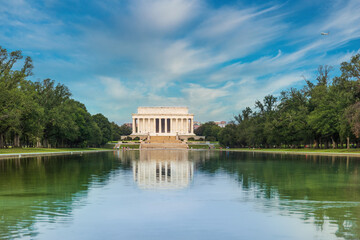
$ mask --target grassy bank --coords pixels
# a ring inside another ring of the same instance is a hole
[[[187,141],[188,143],[193,144],[204,144],[209,142],[211,144],[219,144],[219,142],[217,141]]]
[[[27,153],[39,153],[58,152],[67,152],[72,151],[70,152],[83,151],[92,151],[107,150],[111,150],[108,148],[9,148],[7,149],[0,149],[0,154],[8,154]]]
[[[126,148],[135,149],[139,149],[140,144],[121,144],[120,147],[121,148],[125,147]]]
[[[209,149],[209,146],[207,145],[200,145],[192,144],[187,146],[189,146],[189,149]]]
[[[347,156],[345,155],[352,156],[360,156],[360,149],[307,149],[309,148],[303,149],[259,149],[239,148],[231,148],[229,149],[216,149],[218,150],[229,151],[233,151],[254,152],[275,153],[297,154],[306,154],[333,155],[340,155]]]

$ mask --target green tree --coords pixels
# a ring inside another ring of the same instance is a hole
[[[101,143],[102,145],[112,140],[112,129],[111,124],[107,118],[103,115],[100,113],[99,113],[95,115],[94,114],[93,119],[96,123],[100,129],[102,134],[102,138]]]
[[[213,122],[212,121],[203,124],[193,132],[199,136],[205,136],[205,139],[210,141],[214,141],[218,140],[218,135],[221,129],[221,127],[220,127]]]
[[[360,54],[357,54],[351,58],[350,62],[343,62],[341,65],[342,76],[350,80],[360,81]]]
[[[117,141],[121,139],[121,136],[126,136],[131,134],[132,132],[132,130],[128,125],[124,124],[120,126],[113,122],[111,122],[112,132],[112,139],[113,141]]]
[[[275,134],[277,132],[278,144],[283,144],[287,145],[298,146],[302,143],[304,144],[312,139],[312,133],[310,127],[307,122],[307,117],[309,113],[308,104],[308,100],[304,92],[293,88],[288,91],[283,91],[281,94],[279,108],[277,117],[274,121],[274,125],[276,126]]]
[[[236,127],[237,128],[236,124],[232,123],[228,124],[227,124],[224,129],[221,130],[218,136],[218,139],[222,146],[225,147],[237,147],[239,146],[239,142],[236,134],[233,134],[237,131]]]
[[[70,98],[71,94],[69,90],[65,85],[59,84],[55,85],[55,81],[50,79],[46,79],[41,82],[36,82],[36,90],[38,94],[38,99],[39,103],[44,109],[44,115],[43,124],[44,122],[43,146],[47,147],[56,146],[62,145],[67,137],[74,139],[77,131],[74,121],[73,117],[69,111],[71,111],[71,107],[68,101]],[[76,131],[69,133],[65,133],[69,129]]]
[[[6,49],[0,47],[0,121],[0,148],[5,147],[6,139],[13,138],[13,144],[16,146],[20,146],[21,127],[21,120],[26,114],[26,105],[29,100],[23,91],[22,87],[26,77],[31,76],[33,67],[31,57],[25,58],[22,68],[19,71],[13,68],[16,63],[23,58],[21,51],[14,51],[9,53]]]
[[[132,132],[132,128],[125,124],[124,124],[120,126],[120,135],[123,136],[130,135]]]
[[[21,51],[14,51],[9,53],[6,49],[0,47],[0,148],[8,146],[18,147],[24,145],[28,146],[61,147],[73,147],[98,146],[106,142],[111,139],[112,131],[109,121],[101,114],[92,117],[83,104],[70,98],[72,94],[65,85],[59,84],[55,84],[55,80],[47,79],[40,82],[33,82],[25,79],[32,74],[33,65],[30,57],[23,58]],[[19,66],[20,59],[22,64],[21,69],[15,69],[14,66]]]
[[[111,122],[112,134],[112,141],[117,141],[121,139],[121,131],[120,126],[118,126],[115,122]]]

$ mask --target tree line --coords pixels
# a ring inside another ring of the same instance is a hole
[[[341,75],[330,78],[329,73],[334,69],[330,66],[319,66],[316,81],[312,82],[305,79],[306,85],[300,89],[292,88],[281,92],[279,96],[269,95],[264,97],[262,101],[256,100],[254,109],[247,107],[239,114],[225,128],[221,129],[211,122],[207,123],[195,133],[203,135],[208,139],[217,139],[222,146],[239,147],[280,148],[278,147],[297,148],[302,147],[325,148],[360,147],[360,54],[356,54],[349,62],[343,62],[340,67]]]
[[[31,58],[23,56],[21,51],[15,51],[9,52],[0,46],[0,148],[9,147],[20,147],[24,146],[31,147],[78,147],[99,146],[103,145],[112,140],[119,140],[121,135],[126,135],[131,133],[131,129],[125,125],[119,126],[115,123],[108,120],[104,115],[100,114],[91,115],[87,110],[84,104],[71,98],[71,92],[64,84],[55,84],[55,80],[47,79],[37,82],[33,82],[27,79],[32,74],[33,66]],[[19,69],[14,67],[22,65]]]
[[[334,69],[329,66],[319,66],[317,78],[315,83],[305,79],[306,85],[300,89],[293,88],[281,92],[280,96],[276,97],[272,95],[265,96],[263,101],[255,101],[255,112],[249,106],[243,110],[234,120],[231,124],[227,125],[218,135],[219,140],[222,145],[232,147],[259,147],[263,148],[278,147],[288,147],[295,148],[302,147],[327,148],[331,147],[336,148],[346,146],[348,147],[355,146],[359,147],[360,143],[360,53],[351,58],[350,62],[343,62],[340,67],[341,75],[330,79],[329,73]]]

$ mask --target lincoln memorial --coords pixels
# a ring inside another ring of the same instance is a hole
[[[132,114],[132,136],[182,136],[186,137],[195,136],[193,130],[193,126],[194,114],[190,114],[187,107],[138,107],[137,113]]]

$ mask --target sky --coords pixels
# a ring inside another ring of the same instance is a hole
[[[9,50],[22,50],[25,56],[30,56],[34,62],[32,82],[50,78],[69,87],[75,99],[85,104],[91,114],[100,113],[119,124],[131,121],[131,113],[135,113],[138,106],[188,106],[190,112],[195,114],[195,121],[229,121],[246,107],[254,107],[254,102],[269,94],[278,95],[281,91],[294,87],[301,87],[305,84],[304,77],[314,82],[318,65],[330,65],[334,67],[333,75],[339,75],[339,66],[341,62],[350,60],[351,56],[360,53],[360,0],[242,1],[188,0],[32,0],[0,0],[0,46]],[[322,36],[321,32],[331,32]]]

